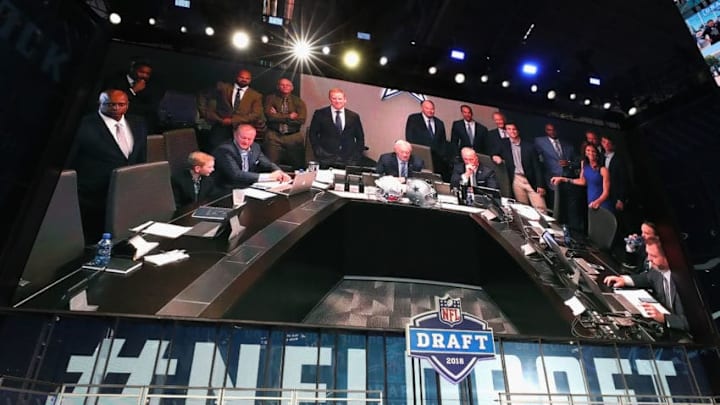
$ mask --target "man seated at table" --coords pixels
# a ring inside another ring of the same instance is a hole
[[[400,178],[403,183],[414,172],[419,172],[423,170],[424,166],[424,161],[419,157],[412,155],[412,147],[410,143],[404,140],[397,140],[393,147],[394,152],[382,154],[378,160],[376,171],[380,176],[384,176],[388,175]]]
[[[220,196],[216,188],[213,176],[211,176],[215,168],[215,158],[211,155],[198,151],[190,153],[187,160],[187,165],[173,173],[171,179],[176,208],[191,204],[205,202]]]
[[[603,280],[606,285],[618,288],[627,287],[633,287],[651,289],[654,298],[671,313],[665,314],[657,309],[652,303],[643,303],[643,307],[650,318],[672,330],[688,331],[689,327],[680,298],[677,292],[676,284],[673,279],[668,261],[659,239],[652,237],[645,240],[645,249],[650,266],[650,270],[639,274],[618,276],[608,276]]]
[[[482,186],[492,188],[499,188],[495,173],[493,168],[481,165],[478,155],[472,147],[463,147],[460,154],[463,161],[455,164],[451,178],[451,187],[458,187],[462,185]]]
[[[245,188],[256,182],[273,181],[286,182],[290,180],[290,176],[284,172],[264,155],[259,145],[255,143],[256,131],[252,125],[246,124],[241,124],[233,131],[233,140],[225,142],[216,148],[214,152],[217,181],[220,188],[226,192],[234,188]]]

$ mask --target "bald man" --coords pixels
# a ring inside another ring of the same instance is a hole
[[[402,182],[413,173],[421,171],[424,167],[424,161],[418,157],[412,155],[412,147],[410,143],[404,140],[397,140],[393,147],[394,152],[381,155],[378,161],[376,172],[381,176],[388,175],[401,178]]]

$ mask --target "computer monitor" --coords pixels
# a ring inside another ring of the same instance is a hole
[[[346,174],[351,175],[361,175],[364,173],[373,173],[377,172],[375,167],[363,166],[359,166],[349,165],[345,167]]]
[[[420,171],[412,171],[408,177],[413,178],[422,179],[427,181],[432,184],[436,181],[442,181],[442,177],[440,174],[436,173]]]

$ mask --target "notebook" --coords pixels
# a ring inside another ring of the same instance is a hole
[[[311,188],[317,174],[316,170],[315,171],[305,172],[297,173],[292,182],[279,185],[266,190],[281,195],[290,196],[304,192],[309,191]]]

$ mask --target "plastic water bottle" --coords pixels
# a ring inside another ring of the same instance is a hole
[[[564,245],[565,243],[565,247],[570,248],[571,246],[572,240],[571,236],[570,231],[567,225],[562,226]]]
[[[106,266],[109,262],[111,257],[113,244],[110,233],[103,233],[102,238],[97,244],[96,253],[93,263],[98,266]]]

